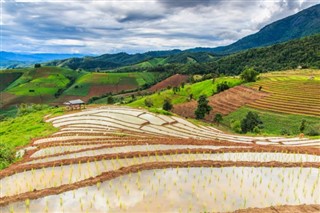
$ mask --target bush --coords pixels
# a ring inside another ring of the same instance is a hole
[[[195,113],[196,119],[203,119],[207,113],[208,115],[212,109],[212,107],[208,105],[209,100],[208,102],[206,95],[205,97],[205,95],[201,95],[198,100],[198,106],[196,110],[195,109]]]
[[[285,129],[281,129],[280,134],[283,135],[288,135],[286,136],[292,135],[292,133],[289,129],[283,128]]]
[[[18,106],[18,110],[17,115],[19,116],[28,114],[33,112],[40,111],[44,109],[50,108],[50,106],[41,104],[21,104]]]
[[[241,133],[241,124],[240,120],[234,120],[236,121],[232,121],[230,127],[231,125],[231,129],[235,132],[237,133]]]
[[[315,127],[317,126],[315,126],[311,126],[313,127],[309,127],[306,131],[307,132],[306,135],[311,136],[319,136],[320,134],[320,126]]]
[[[299,129],[300,133],[303,133],[306,127],[306,121],[304,118],[301,122]]]
[[[255,127],[262,128],[262,125],[263,123],[257,113],[254,113],[250,111],[251,112],[248,112],[246,116],[241,122],[241,129],[243,133],[252,132],[254,131]]]
[[[5,144],[0,144],[0,170],[8,166],[8,165],[14,161],[15,157],[15,153],[12,148],[10,148],[4,145]]]
[[[246,82],[255,82],[259,73],[252,68],[247,68],[249,67],[245,68],[243,72],[240,74],[240,78]]]
[[[219,126],[220,123],[222,122],[223,118],[221,114],[219,113],[217,113],[217,115],[216,113],[213,121]]]
[[[144,102],[145,104],[145,106],[150,107],[154,106],[153,105],[153,101],[149,98],[146,98]]]
[[[170,99],[167,98],[164,100],[163,107],[162,106],[163,110],[170,111],[173,107],[173,106]]]
[[[230,88],[226,81],[225,81],[221,83],[218,83],[217,86],[217,92],[215,93],[219,93],[226,90]]]
[[[112,96],[108,96],[107,101],[108,104],[113,104],[114,102],[114,98]]]

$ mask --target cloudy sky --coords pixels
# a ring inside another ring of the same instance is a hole
[[[214,47],[229,44],[245,36],[256,32],[262,27],[276,20],[286,17],[306,8],[319,3],[319,0],[115,0],[53,0],[49,1],[43,0],[1,0],[1,18],[2,50],[6,51],[25,52],[77,53],[89,53],[94,54],[113,53],[122,51],[132,53],[153,50],[161,50],[177,48],[184,49],[195,47]]]

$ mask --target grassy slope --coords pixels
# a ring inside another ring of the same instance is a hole
[[[233,86],[237,85],[241,83],[240,79],[231,77],[224,77],[222,78],[217,78],[213,84],[211,80],[207,80],[200,82],[192,84],[188,84],[184,86],[186,87],[180,89],[180,91],[175,94],[174,93],[172,89],[166,90],[159,93],[156,93],[149,96],[143,97],[129,104],[128,105],[128,106],[137,107],[145,107],[145,106],[144,102],[147,97],[151,99],[153,102],[155,108],[157,108],[162,107],[163,103],[163,101],[166,97],[171,99],[173,104],[177,104],[186,102],[188,100],[189,94],[193,94],[194,99],[198,99],[200,95],[204,95],[211,96],[216,89],[218,83],[225,81],[226,81],[230,84],[229,85]]]
[[[81,74],[68,69],[59,68],[55,67],[42,67],[37,69],[31,68],[27,68],[20,71],[24,73],[22,76],[8,87],[4,91],[14,94],[18,96],[36,96],[40,94],[43,95],[53,95],[60,89],[64,88],[69,82],[68,76],[73,77],[77,77]],[[34,93],[29,92],[29,90],[35,90]]]
[[[82,76],[68,89],[64,93],[64,95],[71,95],[84,96],[88,95],[89,91],[92,86],[97,85],[114,86],[118,84],[119,86],[124,85],[133,85],[137,87],[137,88],[145,84],[154,82],[156,77],[156,73],[139,72],[132,73],[89,73]],[[77,89],[74,87],[78,86]]]
[[[290,131],[294,135],[299,135],[299,127],[303,118],[307,121],[307,126],[313,126],[319,124],[319,118],[315,117],[300,115],[289,114],[277,113],[261,110],[254,109],[249,107],[243,107],[238,110],[229,114],[223,118],[223,124],[230,126],[230,123],[234,120],[240,120],[244,118],[249,111],[256,112],[264,123],[262,133],[268,135],[281,135],[281,130],[286,129]]]
[[[0,146],[4,148],[13,149],[19,146],[23,146],[28,144],[32,138],[41,137],[49,135],[57,131],[57,128],[53,127],[51,123],[47,123],[43,121],[43,117],[48,114],[55,115],[59,115],[63,113],[63,108],[49,108],[38,111],[32,112],[28,114],[20,116],[13,118],[8,118],[7,120],[0,122]],[[0,169],[7,166],[7,162],[4,161],[0,155]]]

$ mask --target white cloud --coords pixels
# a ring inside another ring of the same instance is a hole
[[[56,1],[34,0],[12,0],[3,2],[3,47],[5,51],[70,52],[95,53],[120,52],[119,51],[135,52],[151,50],[179,48],[183,49],[201,46],[212,47],[229,44],[245,36],[258,31],[261,27],[274,21],[292,14],[316,3],[315,1],[301,0],[270,0],[224,1],[220,0],[190,1],[175,0],[176,2],[157,0],[141,1],[116,1],[60,0]]]

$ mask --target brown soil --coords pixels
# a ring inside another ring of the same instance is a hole
[[[237,86],[232,88],[215,95],[208,98],[209,102],[209,105],[213,107],[213,109],[210,114],[205,117],[206,120],[212,121],[216,113],[219,113],[223,115],[226,115],[247,104],[252,103],[256,101],[269,95],[268,93],[264,92],[260,92],[254,89],[248,87],[242,86]],[[174,106],[173,112],[182,116],[190,118],[195,118],[194,112],[197,107],[197,102],[198,101],[194,100],[189,102],[180,104]]]
[[[111,92],[112,93],[118,93],[122,91],[137,89],[137,85],[131,85],[127,84],[125,85],[99,85],[93,86],[91,87],[89,92],[87,96],[90,97],[96,96],[100,96],[107,93]]]
[[[251,208],[239,210],[234,211],[234,213],[319,213],[320,211],[320,205],[314,204],[310,205],[289,205],[275,206],[264,208]]]
[[[175,87],[182,85],[180,84],[187,81],[188,79],[188,75],[186,75],[176,74],[156,84],[147,90],[150,92],[161,91],[159,90],[167,89],[168,86]]]

